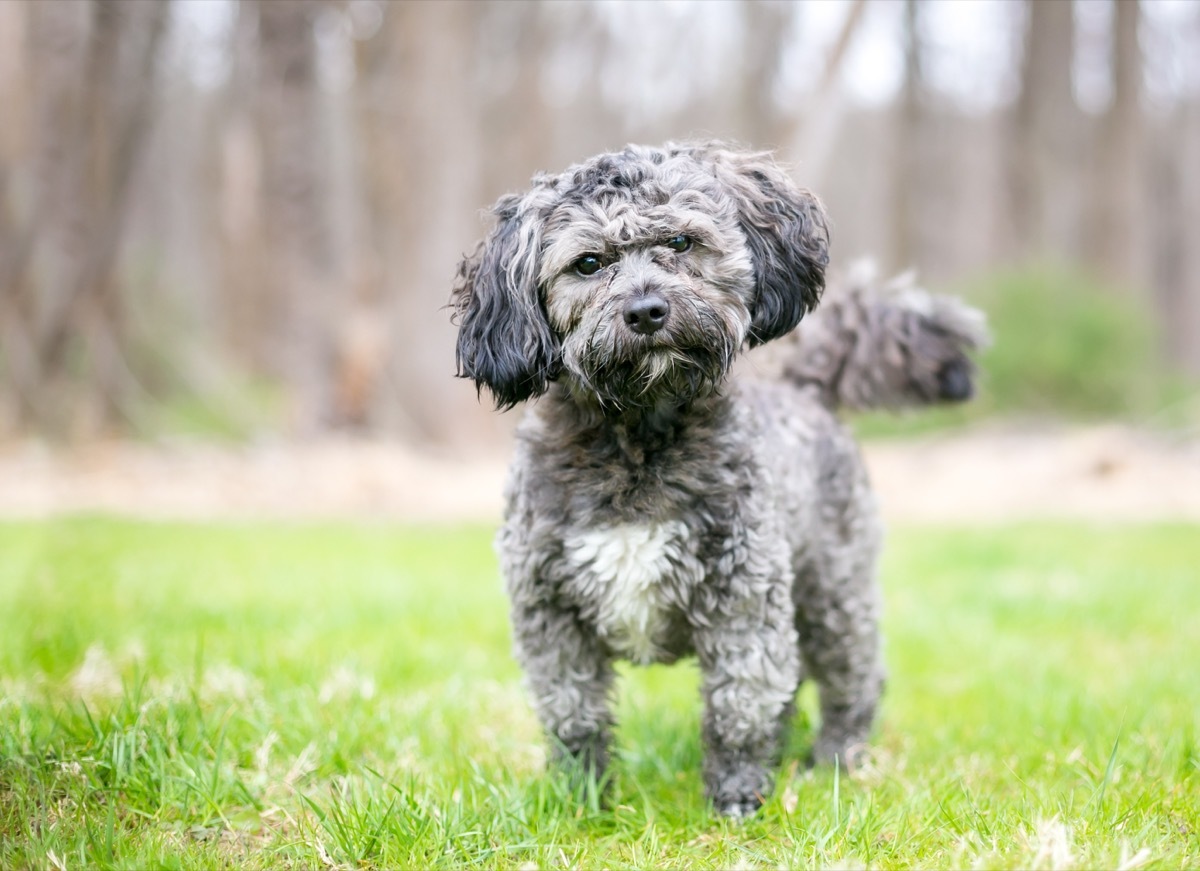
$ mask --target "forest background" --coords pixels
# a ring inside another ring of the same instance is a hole
[[[798,182],[822,195],[832,217],[835,268],[869,256],[885,274],[910,269],[935,290],[965,293],[989,309],[999,340],[986,368],[983,411],[1127,416],[1195,425],[1200,353],[1200,204],[1200,5],[1174,0],[1054,0],[747,2],[380,2],[364,0],[65,1],[0,5],[0,439],[47,437],[76,443],[111,437],[298,438],[345,432],[392,438],[424,451],[467,451],[504,444],[516,415],[495,415],[454,372],[453,329],[445,303],[457,262],[486,228],[486,207],[540,170],[557,170],[598,151],[638,142],[714,136],[778,151]]]

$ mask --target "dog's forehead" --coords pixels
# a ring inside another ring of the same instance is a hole
[[[709,189],[715,181],[711,172],[687,152],[670,152],[660,149],[631,147],[622,152],[602,154],[570,168],[558,177],[556,186],[562,203],[575,205],[605,201],[645,204],[664,204],[681,191]]]
[[[600,155],[569,169],[553,180],[554,201],[543,213],[548,241],[571,239],[578,245],[589,246],[619,245],[649,241],[660,241],[663,234],[674,234],[696,224],[710,226],[726,212],[712,169],[686,153],[673,153],[658,149],[631,149],[624,152]]]

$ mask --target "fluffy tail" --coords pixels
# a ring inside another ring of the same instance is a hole
[[[856,268],[844,283],[829,286],[819,306],[788,336],[777,344],[782,377],[799,385],[817,389],[826,405],[856,410],[912,406],[965,401],[973,395],[975,368],[969,354],[987,345],[989,336],[983,313],[955,298],[933,295],[916,286],[911,272],[886,283],[877,282],[871,268],[866,265]]]

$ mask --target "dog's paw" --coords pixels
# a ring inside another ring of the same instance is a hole
[[[711,751],[706,761],[705,781],[706,785],[706,795],[716,813],[724,817],[740,819],[753,816],[763,804],[765,796],[770,794],[773,784],[769,760],[753,758],[744,751]]]
[[[715,811],[720,815],[735,820],[744,819],[754,816],[762,806],[763,802],[762,797],[756,793],[748,796],[728,797],[717,800],[714,804]]]

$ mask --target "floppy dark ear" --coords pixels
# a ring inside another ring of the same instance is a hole
[[[544,392],[556,374],[559,361],[559,343],[548,323],[537,286],[537,264],[540,252],[540,222],[520,196],[510,195],[501,199],[494,209],[499,223],[460,264],[451,297],[459,326],[456,355],[458,376],[473,379],[478,390],[486,386],[493,394],[497,407],[506,409]]]
[[[798,188],[767,154],[718,151],[713,154],[717,175],[736,202],[741,226],[747,238],[755,268],[756,296],[752,308],[752,323],[748,339],[752,347],[783,335],[793,329],[805,314],[817,305],[824,287],[824,275],[828,260],[829,237],[824,208],[814,194]]]

